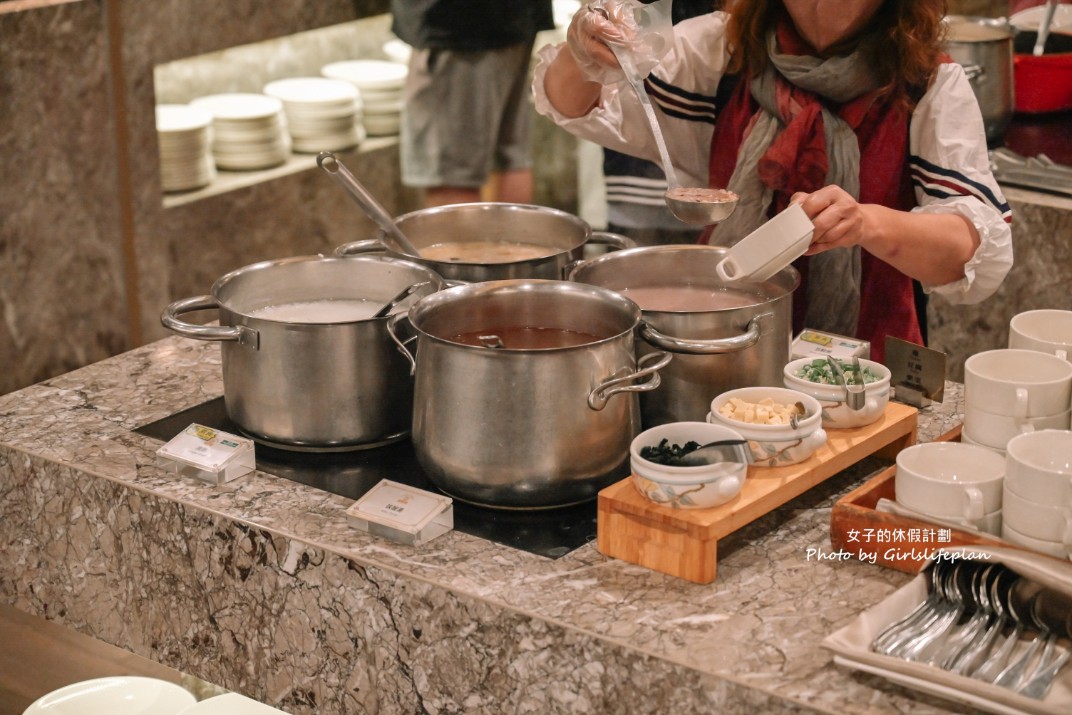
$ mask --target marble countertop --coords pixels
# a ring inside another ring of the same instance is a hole
[[[159,442],[131,430],[223,394],[221,358],[217,344],[172,337],[0,398],[0,597],[6,603],[292,712],[723,712],[920,713],[963,712],[956,706],[834,665],[819,641],[911,579],[909,575],[832,554],[828,524],[834,500],[889,464],[871,457],[720,541],[717,581],[701,586],[602,556],[592,542],[554,561],[454,531],[417,548],[398,545],[353,529],[343,514],[352,501],[258,471],[219,487],[168,474],[154,463]],[[945,401],[920,412],[920,440],[932,439],[960,423],[962,391],[948,382]]]

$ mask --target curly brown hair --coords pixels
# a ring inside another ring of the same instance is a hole
[[[882,94],[895,103],[911,108],[927,88],[942,58],[942,43],[946,26],[942,21],[946,13],[946,0],[886,0],[863,32],[876,32],[879,38],[871,59],[881,79]],[[781,0],[731,0],[726,3],[729,12],[728,39],[733,52],[729,71],[755,74],[764,68],[768,60],[765,38],[768,30],[782,21],[791,22]],[[838,52],[837,46],[828,52]]]

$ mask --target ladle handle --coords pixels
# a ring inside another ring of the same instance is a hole
[[[680,187],[656,114],[644,87],[643,80],[635,77],[636,70],[627,52],[619,52],[613,45],[609,45],[618,60],[627,79],[637,95],[650,125],[660,157],[663,169],[669,188],[672,189]]]
[[[420,252],[398,228],[393,219],[375,198],[338,159],[331,151],[323,151],[318,154],[317,163],[329,176],[346,190],[358,205],[374,222],[398,243],[402,253],[413,256],[420,256]]]

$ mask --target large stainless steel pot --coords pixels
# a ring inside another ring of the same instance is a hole
[[[628,474],[630,442],[641,429],[637,393],[654,389],[660,384],[658,370],[671,360],[669,353],[654,354],[637,363],[633,338],[641,319],[640,309],[631,301],[609,290],[562,281],[529,280],[488,282],[454,287],[424,298],[411,308],[407,317],[417,334],[416,357],[399,340],[399,345],[413,361],[415,388],[412,438],[418,460],[434,484],[447,493],[465,501],[500,508],[531,509],[553,507],[590,500],[607,484]],[[523,331],[543,331],[535,346],[517,348]],[[465,334],[484,336],[481,344],[463,344]],[[391,329],[403,319],[401,315],[392,318]],[[492,336],[501,337],[501,347]]]
[[[457,262],[441,261],[399,253],[390,248],[395,243],[384,240],[383,230],[379,231],[376,238],[345,244],[336,249],[336,255],[351,255],[373,251],[383,251],[401,258],[416,261],[428,266],[449,281],[474,282],[509,279],[564,279],[570,264],[583,258],[584,247],[592,243],[619,249],[635,245],[630,239],[613,233],[593,232],[587,222],[563,211],[541,206],[492,202],[447,205],[418,210],[395,218],[396,225],[418,249],[441,243],[479,241],[535,244],[549,247],[553,252],[545,257],[501,263]]]
[[[443,279],[425,266],[388,257],[363,256],[350,258],[307,256],[258,263],[235,270],[215,281],[210,294],[176,301],[165,309],[160,320],[172,331],[193,339],[221,341],[225,405],[228,415],[246,434],[264,443],[296,450],[339,450],[369,447],[400,439],[408,433],[412,414],[412,380],[406,360],[399,354],[386,329],[388,317],[335,322],[289,322],[256,316],[266,308],[316,301],[369,300],[386,303],[408,285],[428,283],[419,295],[443,288]],[[196,325],[178,319],[187,312],[218,309],[220,325]],[[403,304],[403,312],[416,300],[416,296]]]
[[[713,398],[728,389],[757,385],[782,386],[782,371],[790,356],[792,323],[791,293],[800,283],[799,273],[789,266],[765,281],[727,284],[718,278],[715,267],[726,254],[726,248],[700,245],[670,245],[630,249],[613,253],[576,265],[569,280],[604,287],[630,296],[630,289],[650,289],[701,288],[734,296],[736,307],[696,310],[643,310],[643,322],[637,347],[639,357],[656,350],[674,352],[675,361],[662,371],[661,389],[642,395],[640,401],[644,428],[675,421],[704,421]]]
[[[963,66],[978,102],[983,116],[985,133],[990,144],[1002,139],[1014,112],[1015,102],[1013,63],[1015,31],[1005,20],[970,16],[947,16],[947,35],[944,46],[951,58]]]

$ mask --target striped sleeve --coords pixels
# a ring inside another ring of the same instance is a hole
[[[934,81],[913,112],[910,130],[910,172],[919,212],[958,214],[970,221],[979,233],[980,245],[965,267],[965,277],[950,284],[925,287],[927,291],[939,294],[953,303],[966,304],[981,302],[996,291],[1013,265],[1012,211],[990,169],[982,116],[977,101],[961,65],[949,63],[941,66]]]

